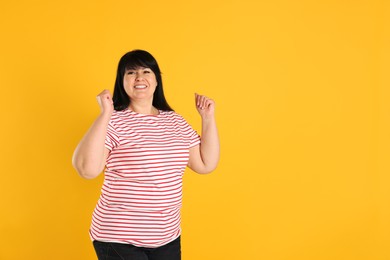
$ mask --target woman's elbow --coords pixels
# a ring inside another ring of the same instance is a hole
[[[215,171],[217,167],[217,165],[211,165],[213,166],[208,166],[200,167],[196,169],[195,170],[196,173],[204,175],[209,174]]]
[[[94,169],[90,167],[87,167],[81,163],[80,163],[73,161],[72,163],[74,168],[81,177],[85,179],[93,179],[97,177],[102,171],[103,170],[98,169]]]
[[[77,170],[77,171],[82,178],[90,180],[91,179],[93,179],[97,177],[100,173],[101,172],[97,173],[94,173],[86,171],[81,171]]]

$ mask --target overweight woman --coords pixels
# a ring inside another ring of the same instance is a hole
[[[125,54],[119,61],[113,96],[106,89],[96,97],[102,111],[76,148],[73,157],[73,165],[79,174],[86,179],[96,178],[104,169],[104,181],[99,199],[93,213],[90,235],[99,260],[112,260],[116,259],[129,260],[181,260],[180,230],[180,212],[182,204],[182,177],[186,166],[201,174],[210,173],[216,168],[219,160],[219,140],[215,118],[215,102],[205,96],[195,94],[195,106],[201,117],[202,125],[201,138],[180,115],[174,112],[165,99],[160,69],[152,54],[142,50],[135,50]]]

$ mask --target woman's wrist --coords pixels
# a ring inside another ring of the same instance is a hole
[[[215,116],[213,115],[205,115],[201,117],[202,121],[202,123],[206,123],[215,122]]]
[[[103,118],[101,119],[109,121],[111,119],[112,113],[111,111],[102,111],[99,116],[99,118]]]

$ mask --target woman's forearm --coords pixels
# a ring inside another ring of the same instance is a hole
[[[215,102],[203,95],[199,95],[195,93],[195,102],[196,108],[202,119],[202,127],[201,140],[200,145],[195,146],[190,148],[189,153],[190,154],[189,159],[188,166],[193,170],[198,173],[203,174],[212,172],[217,166],[219,160],[220,154],[220,149],[219,138],[216,124],[215,115]]]
[[[219,160],[220,154],[220,146],[218,133],[217,128],[216,121],[214,116],[207,118],[202,118],[202,130],[200,148],[200,152],[204,167],[205,172],[210,172],[214,170],[217,166]]]
[[[96,177],[103,171],[105,164],[106,155],[105,154],[105,139],[107,131],[107,127],[111,116],[109,113],[102,114],[99,115],[99,116],[92,125],[80,142],[74,152],[72,162],[74,167],[81,176],[87,179],[91,179]]]

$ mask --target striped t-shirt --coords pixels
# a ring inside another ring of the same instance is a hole
[[[200,137],[181,116],[171,111],[159,111],[159,115],[142,115],[126,109],[121,111],[114,111],[108,126],[105,144],[106,148],[110,150],[106,164],[105,176],[99,200],[93,213],[90,235],[92,239],[106,242],[127,243],[142,247],[158,247],[166,244],[176,239],[180,234],[180,211],[182,203],[182,177],[189,159],[189,148],[200,143]]]

